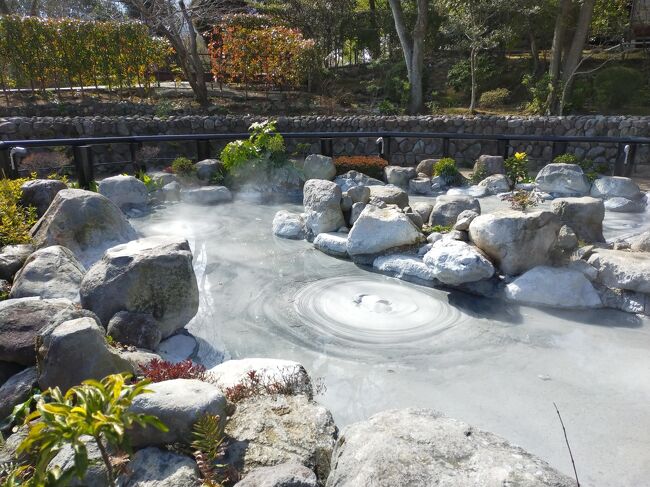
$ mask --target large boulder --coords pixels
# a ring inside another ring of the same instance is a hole
[[[148,191],[146,185],[141,181],[133,176],[123,175],[118,175],[101,180],[98,187],[99,193],[106,197],[124,211],[135,208],[138,209],[145,207],[148,202]]]
[[[303,168],[305,177],[306,180],[315,179],[332,180],[336,175],[336,168],[332,158],[323,155],[311,154],[306,157]]]
[[[125,311],[120,311],[111,318],[107,327],[107,334],[119,343],[149,350],[155,350],[158,346],[162,338],[162,334],[157,322],[149,313],[140,313]]]
[[[11,362],[27,366],[34,365],[36,361],[35,346],[37,337],[41,330],[46,327],[53,316],[66,309],[73,310],[74,306],[72,302],[64,299],[48,300],[42,300],[34,298],[22,298],[20,299],[12,299],[0,302],[0,361]]]
[[[400,208],[404,208],[409,205],[409,198],[407,193],[402,189],[394,185],[391,184],[383,186],[370,186],[370,197],[371,199],[375,198],[387,204],[393,204],[399,206]]]
[[[340,205],[342,196],[341,188],[333,182],[320,179],[311,179],[306,182],[304,186],[304,197],[303,202],[305,209],[305,220],[308,231],[315,236],[321,233],[335,231],[346,225]]]
[[[474,165],[473,171],[476,175],[482,173],[486,176],[501,175],[505,174],[505,162],[503,157],[501,156],[481,155]]]
[[[36,296],[46,299],[53,298],[65,298],[74,301],[78,300],[81,282],[85,273],[85,269],[70,250],[64,247],[57,245],[40,249],[32,254],[27,260],[23,268],[16,274],[10,295],[11,298],[18,298]]]
[[[434,277],[442,283],[450,285],[459,285],[491,278],[495,272],[494,266],[483,254],[474,247],[462,241],[447,239],[441,239],[434,243],[432,247],[423,258],[424,263],[431,269]]]
[[[475,198],[464,196],[446,195],[442,195],[437,198],[429,219],[429,224],[433,226],[451,226],[455,224],[459,215],[464,211],[471,210],[481,214],[481,209],[479,201]]]
[[[226,398],[217,386],[209,383],[193,379],[174,379],[151,384],[147,388],[153,392],[138,396],[133,401],[130,409],[132,412],[157,416],[166,425],[169,431],[164,432],[152,427],[144,427],[135,426],[129,433],[132,445],[137,448],[147,446],[162,446],[167,444],[178,443],[189,444],[192,440],[192,430],[196,421],[206,414],[217,415],[225,419],[226,405]]]
[[[148,447],[137,451],[133,456],[123,474],[118,478],[118,486],[123,487],[199,487],[204,484],[200,479],[199,471],[196,461],[184,455],[170,451],[152,447]]]
[[[416,174],[423,174],[430,178],[434,175],[434,170],[436,165],[439,161],[439,159],[426,159],[417,164],[416,170]]]
[[[98,260],[106,249],[137,238],[136,232],[126,219],[121,210],[107,198],[97,193],[76,189],[67,189],[59,192],[47,211],[31,230],[34,243],[38,248],[60,245],[71,250],[83,265],[87,266]]]
[[[305,369],[300,363],[288,360],[267,358],[248,358],[237,360],[228,360],[208,370],[210,376],[219,387],[223,390],[234,387],[247,381],[251,372],[255,372],[257,377],[264,384],[278,383],[292,385],[294,394],[302,393],[312,398],[313,393],[311,381]]]
[[[587,262],[598,270],[598,282],[612,289],[621,289],[635,291],[643,293],[650,293],[650,254],[642,252],[628,252],[619,250],[595,249],[593,254],[589,258]]]
[[[195,166],[196,176],[198,180],[205,183],[209,183],[220,177],[225,171],[224,167],[222,162],[216,159],[206,159],[196,163]]]
[[[357,171],[352,170],[342,175],[337,176],[334,181],[339,186],[344,193],[351,188],[358,186],[377,186],[375,185],[384,186],[384,182],[366,175]]]
[[[36,367],[29,367],[18,373],[13,376],[0,387],[0,422],[11,414],[15,405],[22,403],[30,397],[33,389],[37,382],[37,371]]]
[[[403,189],[407,189],[409,186],[409,181],[417,177],[417,173],[414,167],[391,166],[384,167],[384,174],[386,182],[389,184],[397,186]]]
[[[410,205],[413,211],[419,214],[423,221],[424,222],[428,222],[430,218],[431,213],[433,209],[433,205],[429,203],[423,202],[416,202]]]
[[[348,254],[352,257],[380,254],[390,249],[414,245],[420,243],[424,238],[420,231],[405,214],[393,208],[379,208],[373,205],[367,205],[348,234],[347,247]]]
[[[183,328],[194,316],[198,310],[199,298],[198,286],[192,263],[192,255],[188,242],[182,238],[157,236],[134,241],[108,249],[102,259],[89,269],[82,282],[80,293],[82,307],[94,312],[105,326],[118,311],[142,312],[151,314],[158,324],[163,338],[170,336],[177,330]]]
[[[553,201],[552,206],[552,211],[559,217],[562,222],[570,227],[575,233],[578,239],[588,242],[604,242],[603,229],[603,222],[605,214],[605,208],[602,200],[590,197],[583,197],[579,198],[572,197],[568,198],[560,198]]]
[[[347,240],[348,234],[344,233],[330,232],[325,233],[321,233],[315,238],[313,243],[314,247],[322,252],[335,257],[344,258],[348,256],[347,251]]]
[[[339,437],[332,459],[332,471],[327,481],[327,487],[356,487],[360,486],[387,487],[405,486],[414,487],[444,486],[449,487],[486,487],[503,486],[532,487],[570,487],[576,485],[574,480],[556,471],[545,462],[522,449],[491,433],[477,429],[465,423],[445,417],[433,411],[424,409],[407,409],[382,412],[365,421],[347,426]]]
[[[408,280],[415,280],[424,281],[428,283],[432,283],[436,280],[432,269],[425,264],[420,257],[409,254],[393,254],[377,257],[373,262],[373,267],[381,272],[389,274],[399,279]]]
[[[650,231],[645,232],[630,239],[631,247],[631,251],[642,252],[650,252]]]
[[[601,176],[594,181],[591,190],[591,196],[598,198],[607,199],[619,197],[631,200],[636,200],[641,199],[644,195],[637,184],[631,178],[612,176]]]
[[[487,193],[491,195],[496,195],[501,193],[505,193],[510,191],[510,182],[506,176],[502,174],[497,174],[490,176],[480,182],[478,186],[487,188]]]
[[[24,206],[32,206],[36,208],[37,214],[40,218],[46,212],[58,192],[62,190],[67,189],[67,185],[62,181],[54,179],[38,179],[25,182],[21,187],[22,194],[20,203]]]
[[[185,189],[181,190],[180,195],[181,201],[190,204],[208,206],[232,201],[232,194],[229,189],[223,186],[207,186],[205,187]]]
[[[528,271],[507,285],[505,289],[505,294],[508,299],[519,303],[572,309],[591,308],[598,308],[603,306],[598,293],[582,272],[573,269],[539,266]]]
[[[236,410],[227,423],[225,432],[232,440],[223,461],[234,465],[245,474],[256,468],[278,465],[289,462],[299,463],[313,470],[320,481],[324,482],[330,472],[330,459],[338,431],[328,410],[304,396],[261,396],[245,399],[237,404]]]
[[[356,203],[360,203],[367,204],[370,199],[370,191],[369,187],[363,186],[356,186],[347,190],[345,194],[351,198],[353,204]]]
[[[409,191],[414,194],[421,195],[430,195],[434,193],[434,189],[432,186],[432,182],[431,178],[427,177],[417,177],[410,180],[409,183]]]
[[[298,463],[291,462],[269,467],[261,467],[254,469],[247,474],[244,479],[237,483],[234,487],[318,487],[317,478],[313,471]]]
[[[34,248],[28,244],[21,244],[19,245],[11,245],[3,247],[0,253],[0,279],[3,280],[12,281],[15,275],[22,267],[29,256],[34,252]]]
[[[47,330],[38,338],[37,349],[39,376],[38,380],[40,388],[44,390],[49,387],[60,387],[63,392],[87,379],[101,379],[108,375],[123,372],[133,373],[134,369],[130,363],[119,355],[117,351],[108,346],[104,330],[92,318],[81,318],[74,320],[68,321]]]
[[[555,245],[558,233],[562,225],[557,215],[548,211],[521,212],[512,210],[507,210],[483,215],[474,219],[470,225],[469,232],[470,240],[481,250],[506,274],[513,275],[520,274],[534,267],[548,263],[551,251]]]
[[[622,197],[615,197],[605,200],[604,205],[605,209],[612,212],[627,213],[642,213],[646,211],[647,202],[645,197],[633,200]]]
[[[280,210],[275,215],[272,224],[272,228],[273,234],[281,238],[301,240],[305,238],[306,234],[305,220],[302,215],[285,210]]]
[[[555,196],[580,196],[589,195],[591,188],[591,184],[581,168],[575,164],[552,163],[544,167],[537,175],[536,182],[538,189],[543,192],[549,193]]]

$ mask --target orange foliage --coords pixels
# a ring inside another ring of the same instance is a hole
[[[335,158],[334,162],[337,170],[337,174],[343,174],[351,170],[361,172],[371,177],[379,179],[383,179],[383,170],[388,165],[387,161],[377,156],[342,156]]]

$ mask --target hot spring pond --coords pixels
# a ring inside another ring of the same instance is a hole
[[[650,320],[612,310],[573,312],[528,308],[459,293],[432,289],[381,275],[318,252],[308,242],[283,240],[271,235],[271,222],[278,209],[302,210],[302,206],[289,204],[261,205],[238,200],[232,204],[205,208],[180,204],[159,209],[132,222],[143,235],[171,234],[186,237],[192,246],[201,295],[200,311],[188,327],[200,342],[199,359],[209,367],[227,358],[268,357],[290,359],[303,363],[313,378],[322,378],[328,390],[317,399],[332,411],[339,428],[385,409],[412,407],[432,408],[502,436],[532,452],[569,475],[573,471],[553,402],[557,403],[566,425],[581,481],[585,486],[648,486],[650,462]],[[649,223],[647,215],[607,217],[605,224],[608,239]],[[493,202],[481,200],[485,212]]]

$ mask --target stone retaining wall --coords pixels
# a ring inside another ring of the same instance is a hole
[[[484,116],[468,117],[436,116],[404,117],[359,116],[334,117],[321,116],[300,116],[296,117],[277,117],[280,131],[422,131],[452,133],[497,134],[563,136],[635,136],[650,137],[650,117],[595,116],[543,117]],[[180,116],[163,119],[147,116],[103,117],[16,117],[0,118],[0,139],[25,139],[69,137],[245,132],[252,122],[263,120],[265,117],[227,115],[223,116]],[[413,165],[423,159],[442,155],[441,140],[401,138],[392,140],[391,163],[399,165]],[[492,141],[451,140],[449,153],[460,163],[470,165],[480,154],[498,154],[497,143]],[[569,144],[567,151],[600,162],[614,163],[619,150],[615,144],[582,144]],[[377,154],[375,140],[368,138],[335,139],[334,146],[335,155]],[[512,144],[512,151],[526,151],[539,167],[552,159],[551,144],[522,142]],[[129,147],[124,145],[95,147],[96,161],[111,162],[128,160],[130,156]],[[194,143],[167,143],[158,145],[162,148],[159,157],[173,158],[179,155],[194,156],[196,148]],[[304,153],[320,151],[319,140],[287,140],[289,152],[301,149]],[[650,163],[650,146],[640,146],[637,155],[637,163]],[[212,153],[217,157],[223,143],[214,141],[212,145]],[[311,146],[296,146],[307,143]]]

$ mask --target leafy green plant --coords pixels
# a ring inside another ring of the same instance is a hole
[[[29,433],[18,449],[19,453],[31,452],[37,455],[31,480],[38,486],[45,484],[48,477],[54,475],[64,484],[75,476],[81,479],[86,473],[89,463],[87,448],[82,437],[91,437],[97,445],[107,470],[110,485],[115,486],[114,471],[108,451],[108,446],[123,449],[129,448],[126,432],[132,425],[151,426],[165,432],[168,428],[157,418],[150,415],[134,413],[129,410],[134,398],[150,391],[145,388],[150,383],[146,380],[129,385],[130,374],[116,374],[108,376],[101,381],[91,380],[84,381],[81,385],[73,387],[63,394],[58,387],[44,391],[35,402],[35,410],[25,418],[25,424],[30,424]],[[61,472],[58,468],[53,471],[47,471],[48,466],[63,444],[69,444],[74,452],[74,468],[67,472]]]
[[[182,176],[189,176],[193,175],[196,170],[194,163],[189,159],[185,157],[177,157],[172,163],[171,167],[173,173]]]
[[[532,181],[528,173],[528,165],[529,161],[528,156],[525,152],[518,152],[504,161],[505,171],[506,169],[506,175],[513,185],[515,184],[528,182]]]
[[[522,78],[522,83],[527,89],[530,97],[530,101],[526,107],[527,111],[534,114],[543,114],[547,111],[548,105],[548,99],[551,88],[551,79],[548,73],[540,78],[536,78],[532,75],[528,74]]]
[[[433,172],[434,176],[441,176],[445,180],[447,184],[452,186],[461,185],[463,181],[463,177],[458,170],[455,160],[451,158],[442,158],[435,164],[433,168]]]
[[[488,177],[488,173],[487,169],[484,165],[480,165],[476,170],[471,173],[470,179],[471,183],[475,185],[482,181]]]
[[[557,156],[553,161],[553,163],[575,164],[579,166],[587,177],[592,182],[602,174],[606,174],[610,170],[609,165],[602,163],[596,163],[590,159],[582,159],[574,154],[567,153]]]
[[[135,176],[138,179],[144,183],[150,193],[151,192],[161,188],[162,186],[159,181],[156,181],[144,171],[138,171]]]
[[[0,248],[7,245],[28,243],[31,241],[30,230],[37,220],[37,215],[35,207],[26,207],[21,204],[22,192],[21,187],[28,179],[23,178],[14,180],[6,179],[0,179]]]
[[[214,415],[206,413],[194,424],[192,434],[193,439],[191,445],[195,459],[203,480],[203,485],[211,487],[220,487],[228,482],[237,480],[236,475],[229,465],[217,462],[224,456],[226,444],[225,443],[226,437],[224,433],[225,427],[225,423],[219,415]]]
[[[275,121],[267,121],[259,123],[254,123],[249,127],[250,135],[248,139],[235,141],[226,145],[221,154],[221,158],[228,173],[235,178],[244,177],[258,173],[268,171],[274,167],[280,167],[287,163],[284,139],[277,131]]]
[[[385,99],[380,102],[378,106],[378,110],[381,115],[397,115],[400,113],[400,109],[393,104],[390,100]]]
[[[522,190],[517,190],[500,197],[504,201],[509,202],[512,209],[521,211],[526,212],[529,208],[534,207],[538,205],[539,201],[537,197],[533,192]]]
[[[504,106],[510,96],[510,91],[505,88],[497,88],[497,89],[489,91],[484,92],[481,96],[479,102],[480,106],[489,108],[500,107]]]
[[[425,235],[429,235],[433,233],[449,233],[453,228],[453,226],[451,226],[435,225],[433,226],[426,224],[422,226],[422,231]]]
[[[88,186],[87,191],[98,192],[98,185],[97,181],[94,180],[89,183],[89,188]],[[68,184],[69,188],[74,189],[81,189],[81,187],[78,181],[73,181]]]
[[[612,66],[601,71],[594,77],[594,87],[596,102],[601,109],[619,108],[629,103],[644,85],[646,81],[642,73],[635,69],[623,66]]]

